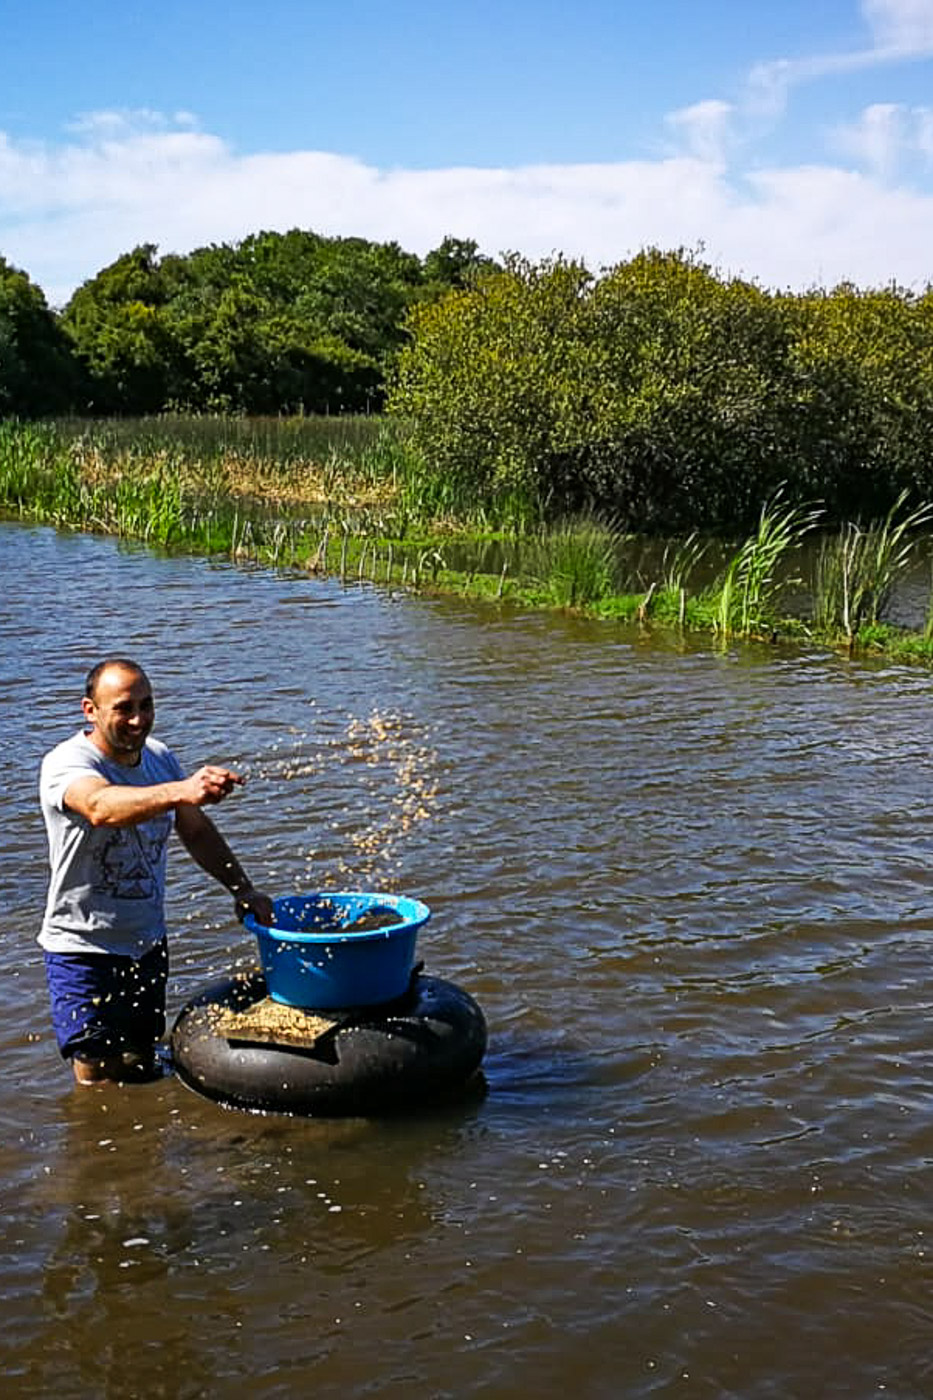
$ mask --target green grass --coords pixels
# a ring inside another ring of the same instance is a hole
[[[281,468],[325,461],[330,453],[336,453],[342,461],[360,461],[385,434],[386,420],[375,416],[252,418],[217,415],[164,415],[132,419],[56,419],[55,430],[63,441],[91,441],[105,455],[134,452],[150,457],[166,453],[203,462],[236,458],[255,462],[276,463]]]
[[[785,576],[779,576],[779,567],[786,557],[819,522],[819,509],[787,505],[779,492],[762,507],[757,531],[743,543],[726,568],[715,589],[714,630],[723,638],[734,636],[747,637],[773,631],[778,621],[778,603],[781,591],[792,581]]]
[[[734,637],[800,637],[864,652],[933,663],[933,590],[925,628],[918,634],[885,623],[884,609],[933,517],[933,506],[907,510],[903,497],[882,522],[847,526],[821,549],[810,619],[791,618],[781,613],[782,591],[797,579],[793,564],[801,542],[817,525],[818,509],[793,507],[777,495],[764,505],[755,533],[736,547],[713,585],[701,579],[708,546],[694,534],[667,546],[659,562],[646,563],[645,543],[609,522],[587,516],[545,525],[525,511],[520,499],[460,502],[427,472],[398,427],[374,432],[374,421],[304,420],[280,427],[229,420],[162,420],[133,424],[0,424],[0,513],[73,530],[98,531],[160,547],[339,577],[345,581],[423,588],[532,607],[559,608],[659,629]]]
[[[600,603],[617,590],[619,573],[619,556],[625,537],[619,530],[594,518],[565,520],[550,528],[540,527],[523,546],[520,557],[520,575],[530,586],[536,586],[553,607],[584,608]]]
[[[902,493],[885,518],[863,528],[859,523],[846,523],[833,540],[824,541],[818,561],[814,602],[814,623],[820,631],[840,632],[850,640],[883,620],[897,582],[914,561],[919,531],[931,521],[933,507],[925,505],[911,511],[906,510],[906,493]]]

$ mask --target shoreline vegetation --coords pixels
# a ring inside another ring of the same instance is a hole
[[[933,661],[933,602],[915,608],[918,574],[933,548],[933,379],[933,286],[775,290],[719,273],[695,251],[649,248],[598,272],[558,255],[537,264],[511,253],[494,263],[470,240],[449,237],[422,258],[397,246],[291,230],[160,257],[154,244],[140,244],[78,288],[62,311],[52,311],[27,275],[0,258],[0,512],[242,562],[577,612],[714,638],[782,638],[911,660]],[[911,629],[898,606],[909,596]]]
[[[737,639],[793,642],[904,661],[933,662],[933,590],[922,628],[908,629],[888,620],[895,590],[933,540],[933,505],[912,505],[903,490],[885,514],[869,521],[834,521],[818,500],[798,505],[780,485],[766,500],[754,526],[741,536],[687,534],[648,540],[593,512],[553,516],[524,508],[518,496],[453,502],[428,468],[403,421],[372,417],[264,419],[163,416],[138,420],[0,422],[0,516],[64,529],[102,533],[157,548],[363,583],[431,591],[529,608],[560,609],[673,634],[708,634],[722,643]]]

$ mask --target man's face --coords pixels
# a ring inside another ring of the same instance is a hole
[[[82,703],[84,715],[92,727],[91,738],[106,756],[122,764],[131,765],[137,762],[154,721],[154,705],[150,683],[144,673],[120,667],[109,667],[99,676],[93,700],[85,698]]]

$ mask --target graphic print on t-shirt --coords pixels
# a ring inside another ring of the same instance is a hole
[[[94,885],[96,891],[120,899],[152,899],[158,890],[154,872],[157,867],[162,843],[159,837],[150,835],[140,827],[112,831],[97,852],[95,860],[96,870]]]

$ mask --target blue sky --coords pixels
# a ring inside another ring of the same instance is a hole
[[[902,283],[920,287],[933,277],[933,0],[574,0],[497,0],[452,6],[422,1],[216,0],[5,0],[0,11],[0,253],[30,274],[54,305],[121,252],[144,240],[178,253],[263,229],[312,228],[319,232],[393,240],[422,254],[448,234],[476,239],[485,252],[581,256],[594,271],[649,245],[699,247],[715,267],[774,286]]]

